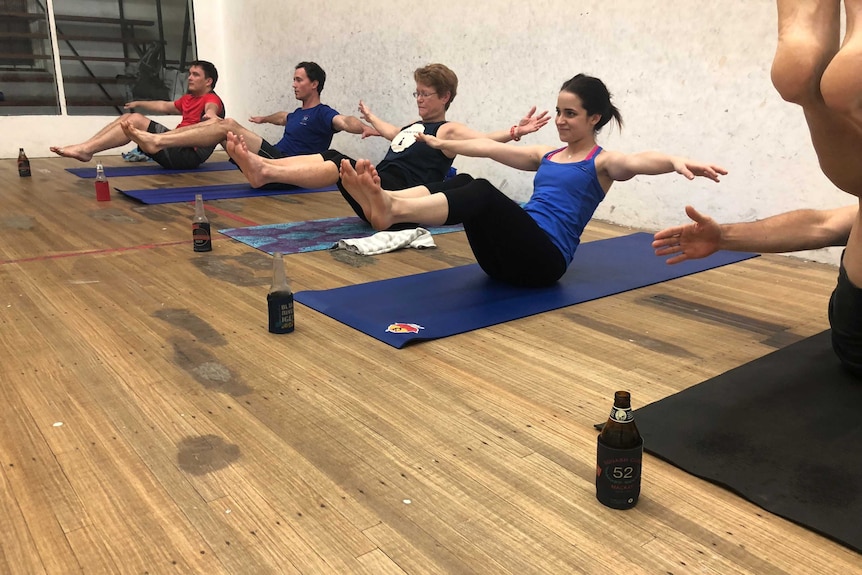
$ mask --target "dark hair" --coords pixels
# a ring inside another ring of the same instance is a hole
[[[446,111],[457,94],[458,80],[457,76],[453,71],[443,64],[436,63],[414,70],[414,78],[415,82],[433,87],[439,96],[442,97],[448,93],[450,97],[445,106]]]
[[[295,66],[295,70],[300,68],[304,69],[310,81],[317,81],[318,83],[317,90],[318,94],[322,93],[326,78],[326,73],[316,62],[301,62]]]
[[[214,90],[218,79],[218,73],[216,67],[211,62],[202,60],[196,60],[189,63],[189,68],[196,66],[201,68],[203,70],[205,78],[209,78],[212,79],[211,90]]]
[[[566,91],[579,97],[588,115],[600,114],[601,118],[594,128],[596,133],[613,118],[621,129],[623,124],[620,112],[611,101],[611,95],[605,85],[600,79],[582,74],[578,74],[562,84],[561,91]]]

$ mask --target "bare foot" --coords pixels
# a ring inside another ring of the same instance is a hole
[[[237,164],[244,175],[252,186],[256,188],[271,182],[265,177],[265,163],[259,155],[251,153],[248,148],[243,137],[229,131],[227,134],[226,149],[227,153]]]
[[[392,199],[389,193],[382,189],[380,177],[375,167],[367,160],[358,160],[354,169],[348,160],[342,160],[340,173],[342,184],[349,194],[360,204],[367,219],[376,230],[386,230],[395,223],[392,212]]]
[[[135,142],[141,150],[151,155],[155,154],[165,148],[156,143],[157,135],[144,131],[140,130],[127,121],[123,121],[120,125],[126,137]]]
[[[58,147],[54,146],[50,147],[50,151],[60,156],[65,157],[73,158],[82,162],[89,162],[92,158],[93,154],[82,149],[82,145],[75,145],[63,147]]]

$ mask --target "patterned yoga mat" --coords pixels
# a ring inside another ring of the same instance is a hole
[[[223,229],[218,232],[269,254],[276,252],[287,254],[327,250],[342,239],[367,237],[374,234],[375,230],[359,218],[354,216],[265,225],[251,227]],[[463,231],[463,226],[451,226],[426,228],[433,234],[439,234]]]

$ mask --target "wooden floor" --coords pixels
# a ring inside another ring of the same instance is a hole
[[[136,573],[529,574],[667,573],[680,574],[862,573],[862,556],[647,455],[640,504],[630,512],[608,510],[594,499],[596,423],[606,419],[615,389],[629,389],[638,408],[827,328],[826,304],[837,274],[832,267],[776,256],[764,257],[478,331],[396,350],[297,303],[294,334],[268,334],[265,299],[270,280],[271,257],[216,233],[212,253],[194,254],[191,245],[191,204],[141,205],[115,192],[111,202],[95,202],[93,183],[63,171],[78,162],[61,158],[32,160],[33,178],[19,180],[14,160],[0,160],[0,534],[0,574]],[[361,257],[335,251],[286,256],[288,275],[295,291],[336,287],[474,262],[462,232],[435,237],[440,249]],[[347,204],[335,192],[218,201],[207,205],[213,229],[349,215]],[[242,181],[238,172],[122,179],[128,188]],[[585,242],[632,232],[595,221],[587,227]],[[120,157],[109,157],[105,165],[123,165]]]

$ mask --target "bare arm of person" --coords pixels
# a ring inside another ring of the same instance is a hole
[[[541,163],[542,156],[553,148],[545,146],[508,146],[503,143],[488,138],[466,139],[443,139],[433,136],[419,133],[416,137],[418,141],[424,142],[431,147],[442,151],[448,156],[454,156],[459,154],[472,157],[486,157],[517,169],[529,171],[536,171]]]
[[[698,176],[706,177],[714,181],[719,182],[719,175],[726,175],[728,171],[716,165],[695,161],[677,156],[673,156],[658,152],[644,152],[632,154],[624,154],[619,152],[605,151],[596,158],[596,168],[614,181],[624,181],[638,175],[655,175],[676,172],[691,180]]]
[[[361,100],[359,103],[359,109],[362,119],[369,123],[376,130],[377,134],[391,141],[400,132],[400,128],[382,120],[372,113],[368,107]]]
[[[204,109],[203,118],[208,119],[215,119],[220,118],[218,114],[220,107],[217,103],[210,102],[205,105]]]
[[[181,113],[176,107],[172,101],[158,100],[154,100],[152,101],[132,101],[125,104],[124,108],[128,110],[133,110],[137,108],[142,108],[152,113],[164,115],[177,115]]]
[[[726,224],[720,224],[710,217],[700,213],[691,206],[686,206],[685,210],[692,223],[667,228],[656,233],[652,245],[658,257],[670,256],[666,263],[674,264],[690,259],[698,259],[709,256],[719,250],[747,251],[763,253],[779,253],[846,245],[859,208],[856,204],[839,208],[823,210],[803,209],[787,212],[756,221]]]
[[[364,134],[367,126],[364,124],[357,118],[353,116],[345,116],[339,114],[333,118],[332,127],[339,131],[344,131],[355,134]]]
[[[443,139],[463,140],[468,139],[479,139],[484,138],[504,143],[513,140],[517,141],[523,136],[537,131],[547,124],[550,119],[547,110],[536,116],[536,109],[534,105],[523,118],[516,124],[508,128],[489,133],[481,133],[463,124],[452,122],[445,123],[438,131],[437,137]]]
[[[284,111],[274,113],[264,116],[253,116],[249,118],[249,121],[256,124],[261,124],[266,123],[283,126],[286,124],[288,112]]]

